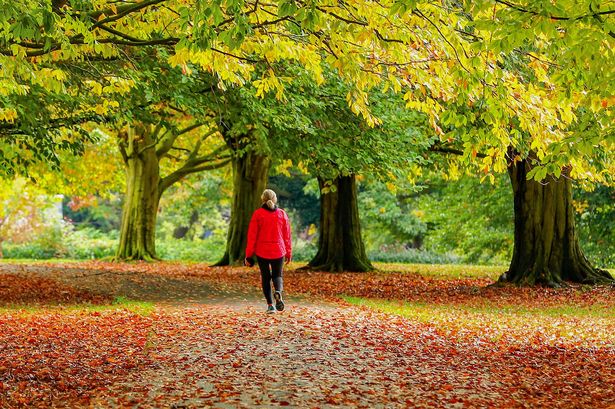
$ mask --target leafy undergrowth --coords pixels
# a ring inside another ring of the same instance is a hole
[[[491,288],[493,270],[456,279],[458,272],[417,266],[388,272],[331,274],[287,271],[284,278],[288,294],[311,294],[310,302],[289,298],[287,311],[273,316],[263,315],[258,270],[245,268],[211,268],[203,265],[87,262],[70,264],[70,271],[59,263],[31,269],[45,276],[46,296],[24,297],[20,300],[48,300],[26,315],[18,310],[0,309],[0,407],[217,407],[224,403],[230,407],[291,407],[482,408],[608,408],[615,404],[615,299],[612,287],[574,287],[562,289]],[[125,298],[93,310],[88,285],[114,299],[127,289],[144,296],[155,292],[155,305],[139,311]],[[2,278],[14,276],[6,293],[38,293],[39,276],[1,273]],[[52,305],[75,282],[74,294],[83,294],[84,308]],[[227,297],[231,288],[243,294],[238,300]],[[214,298],[202,297],[198,289],[215,292]],[[321,299],[338,300],[337,304],[321,304]]]

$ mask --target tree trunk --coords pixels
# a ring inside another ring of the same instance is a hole
[[[308,265],[310,269],[335,272],[344,271],[368,271],[374,269],[367,257],[361,235],[358,209],[356,180],[354,175],[349,176],[340,176],[333,181],[336,190],[321,194],[321,210],[318,252]],[[324,181],[319,179],[319,183],[321,190],[325,187]]]
[[[555,287],[560,285],[565,281],[592,284],[612,282],[613,278],[607,271],[592,267],[580,248],[575,226],[574,210],[572,203],[572,182],[568,177],[564,176],[541,183],[534,180],[527,180],[529,165],[525,160],[510,166],[509,172],[514,194],[514,210],[515,224],[513,257],[508,271],[499,280],[520,285],[543,285]]]
[[[269,157],[258,154],[253,151],[249,151],[240,157],[232,159],[233,177],[233,195],[231,211],[231,218],[227,237],[226,250],[221,260],[214,265],[219,266],[242,264],[245,257],[245,250],[247,243],[247,231],[252,214],[261,204],[260,197],[266,186],[270,162]]]
[[[127,184],[122,216],[119,247],[115,258],[122,260],[152,260],[157,259],[155,247],[155,234],[156,220],[160,198],[159,185],[160,180],[159,163],[151,134],[141,127],[137,127],[135,131],[131,129],[125,137],[125,144],[121,147],[126,167]]]

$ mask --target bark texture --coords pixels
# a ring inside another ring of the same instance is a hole
[[[329,192],[321,195],[321,210],[318,252],[308,265],[310,269],[335,272],[346,271],[355,271],[359,272],[372,270],[373,267],[367,257],[361,235],[357,198],[357,191],[355,175],[341,176],[334,180],[335,192]],[[321,191],[324,186],[324,180],[319,180]]]
[[[535,285],[560,286],[565,280],[578,283],[595,284],[613,282],[613,277],[606,271],[593,267],[582,252],[575,227],[574,209],[572,203],[572,181],[564,175],[559,178],[541,182],[527,180],[528,164],[525,160],[510,166],[509,172],[514,194],[514,212],[515,224],[513,257],[508,271],[499,280],[520,285]]]
[[[120,233],[120,243],[115,257],[122,260],[150,260],[157,259],[155,247],[155,232],[157,212],[160,198],[159,185],[160,180],[159,165],[159,160],[153,147],[153,140],[151,134],[142,127],[130,129],[126,137],[126,143],[124,147],[126,171],[126,191],[123,209]]]
[[[119,246],[115,258],[119,260],[153,260],[158,259],[155,248],[156,221],[161,195],[171,186],[190,174],[225,166],[229,161],[228,155],[224,155],[228,148],[224,145],[206,154],[201,154],[201,148],[208,137],[214,134],[215,130],[210,130],[200,135],[192,150],[188,152],[175,170],[162,178],[160,171],[160,160],[166,157],[173,148],[176,141],[181,135],[197,130],[201,125],[197,124],[175,132],[165,128],[160,124],[156,126],[144,124],[137,124],[119,135],[119,148],[124,161],[126,172],[126,192],[121,222]]]
[[[247,244],[247,232],[252,213],[261,205],[260,196],[266,186],[270,164],[270,158],[252,151],[248,151],[243,156],[232,158],[233,176],[233,194],[230,221],[225,252],[221,260],[217,262],[215,266],[235,265],[243,263],[245,256],[245,248]]]

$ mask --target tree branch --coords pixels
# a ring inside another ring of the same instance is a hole
[[[210,136],[213,135],[218,132],[218,128],[213,128],[208,132],[202,135],[201,136],[195,145],[195,146],[189,156],[188,160],[191,161],[198,160],[197,156],[199,152],[203,142]],[[213,152],[212,155],[217,153],[217,150],[214,150],[214,154]]]
[[[343,17],[335,13],[327,11],[322,7],[317,6],[316,9],[335,18],[339,20],[347,23],[353,25],[368,26],[368,23],[363,21],[353,20],[346,18]]]
[[[154,141],[148,145],[144,146],[140,149],[137,151],[137,155],[140,155],[146,151],[155,147],[157,143],[157,141]]]
[[[167,0],[147,0],[133,4],[130,4],[123,6],[116,7],[117,13],[116,13],[111,9],[100,10],[95,12],[89,13],[88,16],[96,21],[101,15],[108,15],[110,16],[96,22],[91,28],[91,30],[95,29],[104,24],[118,20],[125,16],[129,14],[159,3],[165,2]]]
[[[465,155],[463,151],[458,149],[446,147],[436,144],[437,145],[432,145],[427,149],[430,151],[438,153],[448,154],[452,154],[460,156],[461,156]],[[487,155],[481,153],[477,153],[475,157],[481,158],[485,158]]]
[[[194,173],[207,170],[211,170],[223,167],[231,161],[231,157],[229,156],[226,156],[218,158],[220,161],[216,163],[209,163],[201,164],[201,165],[190,168],[190,173]]]
[[[200,127],[204,125],[204,123],[200,122],[198,122],[179,131],[177,133],[178,136],[189,132]]]
[[[201,164],[203,165],[190,167],[183,166],[160,180],[159,185],[158,191],[160,196],[167,189],[174,184],[186,176],[190,174],[199,172],[207,170],[211,170],[223,167],[232,160],[229,158],[223,158],[223,160],[215,163]],[[215,159],[219,161],[219,158]]]
[[[461,66],[466,72],[471,73],[463,64],[461,61],[456,48],[450,41],[443,33],[439,27],[429,18],[423,13],[417,9],[412,11],[427,21],[436,29],[443,40],[450,46],[454,53],[457,60]]]
[[[101,44],[106,44],[132,46],[164,45],[173,45],[179,42],[179,38],[170,37],[166,38],[147,40],[131,41],[119,38],[104,38],[96,40],[95,42]],[[20,45],[25,48],[34,49],[37,51],[26,51],[26,57],[30,57],[41,56],[57,50],[59,49],[61,45],[57,43],[46,49],[43,44],[33,43],[23,45],[24,43],[9,42],[9,44],[15,44]],[[70,38],[70,44],[77,45],[87,45],[82,37]],[[13,51],[5,49],[0,49],[0,54],[7,56],[13,56]]]
[[[613,14],[615,13],[615,9],[600,12],[598,11],[593,11],[593,9],[591,13],[572,17],[568,16],[552,16],[554,15],[545,16],[535,11],[524,8],[521,6],[506,0],[495,0],[496,3],[502,4],[507,6],[513,9],[518,11],[536,16],[540,16],[559,21],[578,20],[588,17],[600,17],[600,16]]]
[[[135,42],[139,42],[148,41],[146,40],[140,39],[129,35],[114,29],[110,27],[108,27],[104,25],[100,25],[99,27],[100,29],[108,32],[129,41]]]
[[[204,125],[201,121],[196,123],[176,132],[169,132],[169,136],[163,139],[156,151],[156,155],[161,158],[165,155],[167,155],[170,150],[174,148],[174,144],[178,137],[182,135],[200,127]]]
[[[226,52],[213,47],[211,47],[211,50],[218,53],[235,58],[241,60],[252,63],[257,63],[261,61],[257,60],[256,60],[245,57],[241,57],[237,55]]]
[[[128,164],[129,157],[126,148],[126,142],[124,138],[128,135],[124,135],[118,134],[118,147],[123,160],[124,164]]]
[[[200,157],[196,157],[196,154],[198,154],[198,149],[195,148],[190,156],[190,157],[186,163],[187,166],[196,166],[201,164],[215,159],[219,159],[218,155],[224,151],[228,150],[228,146],[225,144],[215,149],[210,153],[206,155]],[[212,134],[211,132],[207,137]]]
[[[167,136],[158,141],[158,147],[156,150],[156,157],[161,158],[169,152],[173,146],[178,136],[178,134],[174,132],[168,132]]]
[[[384,37],[376,28],[374,31],[376,35],[381,41],[386,42],[398,43],[403,44],[407,44],[407,42],[402,40],[396,39],[392,39]]]

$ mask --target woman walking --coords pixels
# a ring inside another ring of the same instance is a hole
[[[252,258],[255,254],[261,273],[263,292],[268,305],[267,313],[273,313],[284,310],[284,303],[282,298],[283,284],[282,270],[285,258],[287,264],[291,261],[292,255],[290,222],[285,211],[277,207],[277,197],[274,191],[266,188],[261,195],[262,206],[253,213],[248,230],[245,265],[249,266],[253,265]],[[273,281],[275,291],[272,296],[271,281]],[[275,308],[273,303],[275,298]]]

